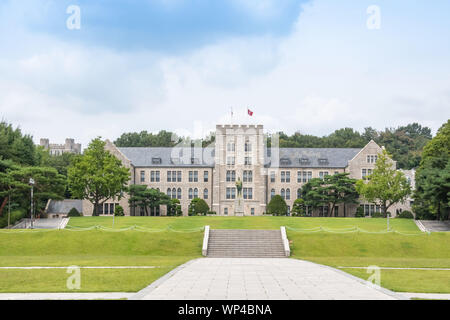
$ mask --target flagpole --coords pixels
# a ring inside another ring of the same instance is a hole
[[[231,112],[230,116],[231,114],[230,121],[231,127],[233,124],[233,110],[231,106],[230,110],[231,108]]]

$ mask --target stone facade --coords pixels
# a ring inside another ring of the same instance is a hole
[[[49,143],[49,139],[42,138],[41,140],[40,138],[40,146],[44,147],[44,149],[49,150],[50,155],[61,155],[64,153],[68,152],[77,154],[81,154],[81,144],[77,143],[75,143],[74,139],[67,138],[64,144],[51,144]]]
[[[105,148],[120,159],[126,167],[130,168],[131,176],[130,184],[143,184],[156,189],[180,200],[183,214],[187,215],[192,198],[199,197],[205,200],[211,209],[221,216],[246,215],[263,215],[272,196],[280,193],[291,209],[300,189],[312,178],[319,178],[329,174],[349,172],[351,178],[360,179],[371,173],[375,166],[376,159],[382,148],[372,141],[362,149],[348,148],[277,148],[276,139],[272,139],[272,147],[268,149],[262,125],[219,125],[216,127],[215,144],[206,148],[179,146],[172,148],[118,148],[108,140]],[[129,209],[127,194],[120,200],[107,201],[104,205],[103,214],[111,214],[118,203],[123,207],[126,215],[136,216],[145,215],[138,209]],[[341,205],[336,208],[335,216],[354,216],[358,205]],[[312,216],[328,216],[328,209],[324,207],[316,210],[308,209],[308,214]],[[380,209],[373,204],[361,202],[362,207],[369,213],[375,212]],[[83,204],[84,215],[92,214],[92,205]],[[166,215],[166,208],[162,207],[151,215]],[[238,194],[237,181],[242,181],[241,198]],[[396,208],[390,213],[395,216]]]

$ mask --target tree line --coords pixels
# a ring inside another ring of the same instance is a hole
[[[421,159],[423,147],[432,139],[431,128],[424,127],[417,123],[413,123],[405,126],[400,126],[396,128],[387,128],[383,130],[377,130],[369,126],[361,133],[351,128],[344,128],[337,130],[326,136],[320,137],[298,132],[292,135],[288,135],[279,131],[279,146],[283,148],[362,148],[372,140],[385,147],[397,163],[399,169],[411,169],[419,166]],[[124,133],[114,142],[118,147],[172,147],[181,142],[189,140],[189,138],[179,137],[172,132],[163,130],[156,134],[146,132],[148,131]],[[209,136],[201,142],[204,147],[214,142],[214,136],[212,132]],[[268,144],[271,145],[271,136],[268,136]]]

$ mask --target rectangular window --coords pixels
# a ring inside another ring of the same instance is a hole
[[[231,198],[234,199],[236,198],[236,188],[231,188]]]
[[[248,182],[253,182],[253,171],[248,171]]]
[[[140,180],[141,182],[145,182],[145,171],[141,171],[140,174]]]
[[[288,170],[286,173],[286,183],[290,183],[290,173]]]
[[[151,171],[151,182],[155,182],[155,171]]]
[[[337,205],[334,209],[334,213],[335,217],[338,217],[339,215],[339,208]]]
[[[312,178],[312,172],[310,172],[312,171],[308,172],[308,177],[307,181],[309,182]]]
[[[178,182],[182,182],[182,173],[183,172],[179,171],[177,173],[177,180]]]
[[[167,182],[172,182],[172,173],[173,172],[169,171],[167,173]]]
[[[251,208],[251,215],[254,216],[255,214],[255,209],[253,208]]]
[[[233,156],[228,156],[227,159],[227,165],[232,166],[230,165],[235,165],[235,157]]]
[[[364,179],[367,175],[367,170],[366,169],[362,169],[362,179]]]
[[[224,208],[224,215],[228,215],[228,208]]]
[[[243,198],[246,199],[247,199],[247,195],[248,197],[247,190],[248,192],[247,188],[243,188]]]
[[[160,182],[160,171],[156,171],[156,182]]]
[[[299,171],[297,173],[297,183],[301,183],[302,181],[302,173],[303,172]]]
[[[251,199],[249,200],[253,199],[253,189],[252,188],[248,188],[248,199]]]
[[[193,171],[189,171],[189,182],[193,182]]]
[[[245,165],[252,165],[251,157],[245,157]]]
[[[194,171],[194,182],[198,182],[198,171]]]
[[[226,188],[226,199],[231,199],[231,188]]]
[[[208,182],[209,176],[209,172],[208,171],[204,171],[204,182]]]
[[[281,182],[284,183],[285,183],[286,179],[286,175],[285,171],[281,171]]]
[[[270,174],[270,179],[271,183],[275,183],[275,172],[272,171]]]
[[[104,204],[104,213],[105,215],[109,214],[109,204]]]

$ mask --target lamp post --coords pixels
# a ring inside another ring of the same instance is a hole
[[[31,229],[33,229],[33,187],[35,183],[35,182],[31,177],[29,180],[29,184],[31,187],[31,204],[30,209],[31,225]]]

